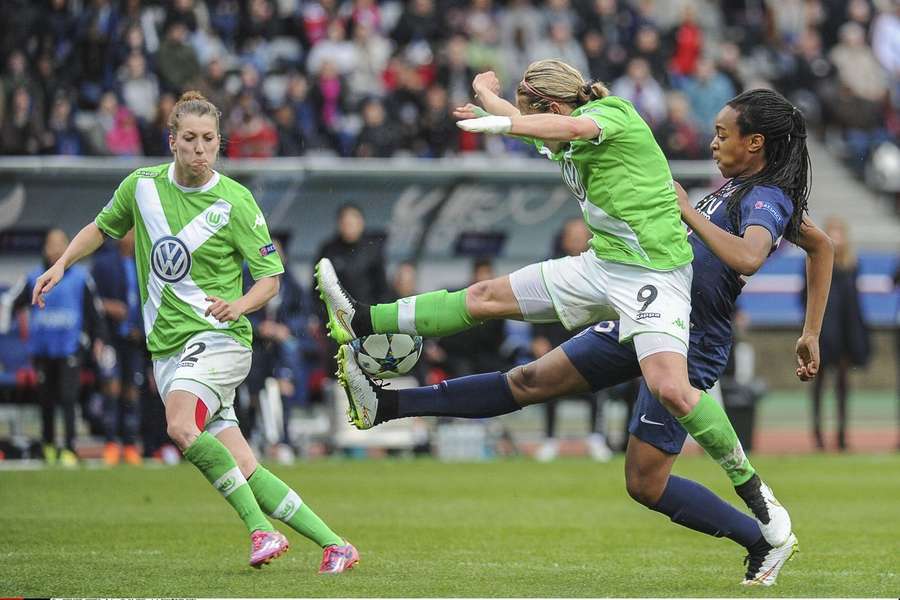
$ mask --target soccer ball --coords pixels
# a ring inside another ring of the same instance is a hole
[[[416,364],[422,352],[423,342],[421,336],[412,336],[405,334],[395,333],[393,334],[375,334],[352,340],[350,344],[359,366],[372,377],[383,379],[395,377],[405,374]]]

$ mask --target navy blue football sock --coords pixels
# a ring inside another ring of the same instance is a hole
[[[694,530],[717,537],[726,537],[745,547],[749,548],[759,541],[762,535],[756,520],[735,508],[708,489],[696,482],[675,476],[670,476],[666,487],[661,498],[651,509],[666,515],[674,522]]]
[[[399,390],[384,389],[379,392],[379,403],[375,424],[393,419],[416,416],[443,416],[467,418],[481,418],[492,417],[513,412],[522,408],[514,399],[505,374],[498,372],[468,376],[447,380],[435,385]]]

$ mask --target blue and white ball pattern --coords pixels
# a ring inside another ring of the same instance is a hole
[[[405,334],[397,333],[393,334],[374,334],[353,340],[350,344],[359,365],[366,373],[375,378],[385,379],[400,376],[411,370],[417,362],[422,352],[423,342],[421,336],[412,336]]]

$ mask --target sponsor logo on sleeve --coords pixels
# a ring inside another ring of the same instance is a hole
[[[767,202],[761,200],[754,203],[754,210],[764,210],[772,215],[776,220],[779,224],[783,221],[783,217],[777,209],[773,206]]]
[[[260,226],[265,226],[265,220],[262,214],[260,213],[261,214],[257,214],[253,227],[254,229]]]
[[[271,243],[265,246],[264,246],[259,249],[260,255],[263,257],[267,256],[276,252],[275,245]]]

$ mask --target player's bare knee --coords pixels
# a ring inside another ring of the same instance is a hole
[[[178,447],[183,450],[187,449],[196,439],[200,434],[200,430],[192,423],[178,423],[176,422],[167,424],[167,434]]]
[[[648,507],[652,507],[658,502],[664,488],[660,486],[656,478],[652,476],[648,473],[644,473],[637,469],[626,469],[626,491],[632,499],[641,504]]]
[[[690,397],[691,388],[680,383],[672,381],[665,381],[660,383],[652,390],[657,399],[664,405],[669,412],[677,416],[682,416],[688,414],[691,410]]]
[[[536,374],[537,370],[531,364],[526,364],[515,368],[508,372],[507,377],[514,399],[523,406],[535,403],[540,401],[540,382]]]
[[[234,456],[238,467],[245,478],[249,478],[257,468],[258,464],[255,458],[252,455],[248,456]]]
[[[479,319],[491,316],[491,303],[496,298],[489,281],[482,281],[473,284],[468,287],[466,293],[466,304],[469,311],[473,318]]]

